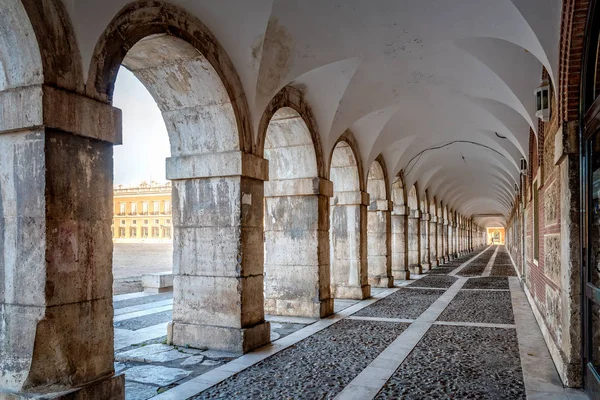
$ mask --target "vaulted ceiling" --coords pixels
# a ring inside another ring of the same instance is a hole
[[[173,0],[208,26],[229,55],[239,75],[247,97],[255,130],[270,99],[285,85],[294,85],[303,92],[315,116],[325,154],[329,154],[339,136],[350,128],[357,139],[366,175],[371,164],[379,154],[383,155],[391,176],[403,170],[408,188],[417,181],[420,192],[427,192],[467,217],[481,215],[480,220],[483,225],[497,226],[510,210],[515,185],[519,180],[519,159],[527,158],[529,131],[537,132],[533,92],[540,83],[543,67],[547,70],[554,86],[557,81],[561,0],[324,0]],[[128,1],[124,0],[62,0],[72,19],[84,66],[89,66],[95,45],[108,23]]]

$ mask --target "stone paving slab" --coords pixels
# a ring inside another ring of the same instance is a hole
[[[153,397],[158,394],[159,387],[130,381],[126,381],[125,386],[126,400],[145,400]]]
[[[463,287],[463,289],[509,289],[509,285],[508,278],[504,277],[482,277],[478,278],[470,278]]]
[[[390,318],[401,318],[414,319],[419,317],[437,298],[443,294],[443,291],[430,289],[412,289],[404,288],[397,291],[397,292],[361,310],[353,315],[356,316],[377,317]],[[425,278],[420,278],[419,282]]]
[[[443,288],[448,288],[458,279],[452,276],[442,275],[430,275],[422,278],[417,281],[411,283],[406,287],[420,287]]]
[[[188,357],[191,355],[179,351],[168,345],[160,344],[152,344],[146,346],[118,353],[115,356],[115,360],[121,362],[139,362],[143,363],[156,362],[168,362]]]
[[[408,324],[372,321],[364,321],[344,319],[288,348],[246,369],[192,398],[199,399],[331,399],[339,392],[397,337],[407,328]]]
[[[511,329],[503,329],[434,325],[430,329],[405,361],[396,371],[377,396],[377,400],[390,399],[468,399],[511,400],[526,399],[525,390],[520,362],[516,332]]]
[[[141,329],[150,327],[159,324],[169,322],[172,320],[172,310],[168,310],[162,312],[150,314],[134,318],[114,322],[114,327],[116,328],[129,330],[134,331]]]
[[[477,323],[508,324],[514,324],[514,319],[510,292],[496,291],[461,291],[457,295],[438,319],[440,321],[472,322]]]
[[[491,276],[517,276],[516,272],[512,264],[501,264],[495,263],[491,271]]]
[[[159,386],[167,386],[190,375],[191,371],[184,370],[179,368],[172,368],[160,366],[148,365],[141,366],[137,366],[127,369],[125,373],[126,380],[141,383],[151,384]]]

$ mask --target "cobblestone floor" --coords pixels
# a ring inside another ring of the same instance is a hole
[[[525,390],[520,362],[517,338],[515,330],[507,329],[433,325],[410,355],[381,390],[375,399],[468,399],[479,400],[483,399],[496,400],[503,399],[512,400],[525,399]]]
[[[221,383],[193,398],[201,399],[332,399],[406,328],[408,324],[373,321],[346,320],[341,321],[314,335]]]
[[[272,341],[292,335],[293,341],[274,353],[256,359],[257,353],[250,353],[252,362],[236,373],[228,369],[245,361],[233,354],[165,345],[166,323],[170,318],[172,293],[155,295],[135,294],[115,296],[115,369],[126,376],[126,400],[164,399],[160,393],[167,391],[168,399],[331,399],[339,395],[344,399],[526,399],[524,372],[521,366],[516,329],[510,326],[515,323],[508,277],[515,270],[504,262],[508,255],[503,247],[499,247],[490,277],[480,277],[495,251],[495,245],[468,265],[481,272],[473,277],[447,276],[478,253],[468,255],[433,269],[405,288],[373,290],[374,300],[335,300],[335,311],[344,315],[342,319],[319,320],[270,317]],[[438,308],[437,321],[423,331],[403,358],[395,364],[389,350],[397,343],[403,343],[415,334],[413,329],[424,314]],[[372,395],[362,396],[360,388],[371,388]],[[385,379],[381,379],[382,368],[389,368]],[[344,388],[356,387],[348,397]],[[477,324],[504,324],[498,327]],[[414,324],[396,319],[415,320]],[[397,286],[407,285],[401,280]]]

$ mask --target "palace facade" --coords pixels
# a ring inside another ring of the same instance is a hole
[[[114,188],[112,234],[113,242],[159,242],[172,241],[171,183],[143,183],[138,186],[127,186],[119,185]]]

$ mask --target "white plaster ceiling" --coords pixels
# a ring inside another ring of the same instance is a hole
[[[478,218],[483,225],[505,223],[496,215],[509,213],[515,183],[519,181],[519,159],[527,156],[529,128],[537,131],[533,91],[540,83],[542,66],[548,70],[555,87],[557,82],[561,0],[337,0],[173,0],[175,4],[187,9],[208,26],[228,53],[241,79],[249,104],[255,129],[268,102],[283,86],[291,84],[302,90],[316,118],[324,152],[328,155],[339,136],[347,129],[354,131],[363,161],[364,176],[379,153],[384,155],[390,177],[405,169],[408,188],[417,181],[419,189],[468,217],[484,214],[495,216]],[[127,0],[63,0],[72,18],[84,65],[88,67],[97,40],[114,15],[126,4]],[[409,165],[410,161],[422,151],[438,146],[437,150],[426,151]]]

